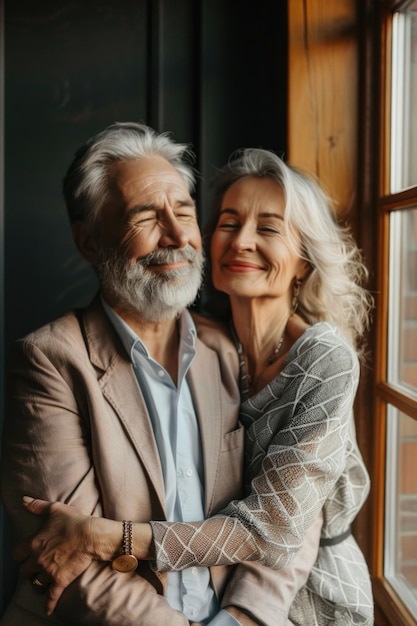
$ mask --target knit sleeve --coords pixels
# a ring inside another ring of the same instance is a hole
[[[263,394],[262,409],[258,407],[259,416],[247,430],[247,468],[252,474],[247,495],[243,500],[231,502],[221,513],[201,522],[152,522],[156,552],[156,568],[162,571],[179,570],[192,566],[230,565],[246,560],[257,561],[275,569],[287,567],[295,555],[301,548],[305,532],[315,520],[345,469],[353,402],[357,386],[359,369],[356,355],[346,344],[332,340],[313,345],[291,362],[278,377],[283,388],[276,388],[274,381],[266,387]]]

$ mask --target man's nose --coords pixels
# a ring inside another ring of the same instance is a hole
[[[189,242],[189,238],[186,230],[175,217],[169,217],[164,222],[161,228],[161,235],[159,243],[161,247],[169,247],[184,248]]]

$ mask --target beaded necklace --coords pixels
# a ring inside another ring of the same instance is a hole
[[[258,375],[253,380],[248,372],[246,362],[245,356],[242,345],[238,337],[232,322],[230,324],[232,336],[238,353],[240,372],[240,386],[241,396],[245,399],[249,397],[259,381],[269,366],[276,362],[285,337],[285,329],[277,344],[269,358],[268,358],[264,367]]]

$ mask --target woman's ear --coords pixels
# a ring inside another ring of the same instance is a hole
[[[306,279],[311,272],[312,268],[309,262],[304,260],[301,260],[299,267],[299,269],[296,276],[296,279],[301,281],[302,282]]]
[[[100,262],[95,239],[91,231],[91,228],[88,228],[84,222],[77,220],[72,225],[73,238],[77,248],[83,258],[95,268],[99,265]]]

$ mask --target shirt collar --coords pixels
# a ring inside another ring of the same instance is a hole
[[[101,293],[101,300],[104,310],[113,326],[132,362],[134,362],[133,355],[133,351],[136,349],[149,358],[150,356],[145,345],[135,332],[131,328],[106,301]],[[180,340],[188,349],[194,349],[197,334],[195,324],[189,311],[184,309],[179,318],[179,324]]]

